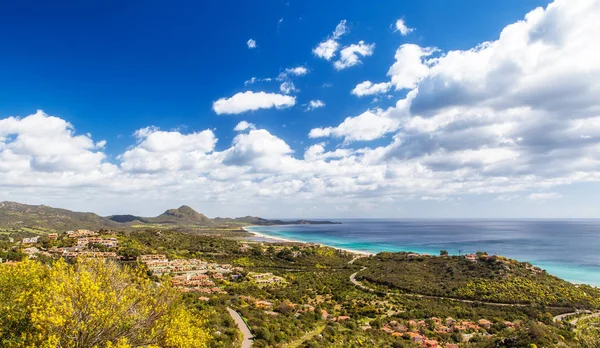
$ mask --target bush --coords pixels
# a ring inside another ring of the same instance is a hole
[[[158,286],[138,272],[120,267],[114,263],[105,263],[95,260],[78,261],[75,265],[69,265],[61,260],[54,263],[51,268],[34,261],[25,261],[13,266],[0,265],[0,301],[2,307],[0,311],[0,346],[9,347],[33,346],[40,347],[115,347],[148,346],[159,345],[165,347],[206,347],[209,337],[203,321],[186,309],[179,300],[179,294],[167,285]]]

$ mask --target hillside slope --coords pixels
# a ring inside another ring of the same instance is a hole
[[[17,202],[0,202],[0,227],[8,228],[25,227],[46,230],[65,230],[77,228],[94,229],[98,229],[104,227],[114,227],[116,223],[106,218],[100,216],[94,213],[84,212],[75,212],[65,209],[55,208],[43,205],[30,205],[19,203]]]

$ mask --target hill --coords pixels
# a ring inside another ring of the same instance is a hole
[[[176,209],[169,209],[155,217],[144,217],[126,214],[103,217],[91,212],[75,212],[65,209],[55,208],[43,205],[30,205],[13,202],[0,202],[0,230],[15,230],[28,231],[34,233],[40,233],[52,231],[63,231],[73,229],[127,228],[133,225],[164,225],[170,227],[184,227],[189,228],[231,225],[239,226],[256,225],[312,224],[329,224],[334,223],[329,221],[315,221],[301,220],[291,221],[271,220],[249,216],[238,218],[218,218],[212,219],[188,206],[184,205]]]
[[[65,209],[55,208],[43,205],[30,205],[6,201],[0,203],[0,227],[5,228],[29,228],[39,230],[66,230],[75,228],[98,229],[105,227],[114,227],[116,223],[106,218],[100,216],[94,213],[86,212],[75,212]]]
[[[600,289],[585,285],[576,285],[563,280],[525,262],[520,262],[500,256],[489,256],[484,253],[468,256],[433,256],[404,253],[394,253],[384,252],[358,262],[366,269],[358,273],[358,279],[386,291],[473,300],[502,303],[534,304],[547,306],[577,308],[600,308]]]

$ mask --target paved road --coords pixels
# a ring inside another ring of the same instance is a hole
[[[565,313],[554,317],[553,320],[555,322],[562,321],[568,317],[583,314],[585,313],[589,314],[581,317],[575,318],[574,318],[568,322],[575,327],[577,323],[580,319],[581,320],[594,317],[598,317],[600,316],[600,312],[593,312],[589,310],[576,310],[575,312]]]
[[[227,306],[227,310],[229,314],[234,320],[238,328],[243,334],[243,339],[241,347],[244,348],[248,348],[252,347],[253,343],[253,336],[249,328],[243,320],[239,313],[228,307]]]
[[[600,316],[600,312],[596,312],[582,317],[576,318],[570,321],[571,325],[576,326],[577,322],[580,320],[586,319],[594,317],[598,317]]]
[[[383,292],[387,295],[400,296],[404,296],[422,298],[426,298],[455,301],[465,303],[475,304],[479,304],[503,307],[528,307],[532,305],[528,304],[502,303],[462,299],[456,298],[439,296],[427,295],[411,293],[403,293]],[[354,273],[350,276],[350,280],[353,284],[362,289],[366,291],[372,292],[376,292],[376,290],[368,287],[356,280],[356,275],[361,271],[365,270],[367,267],[363,267],[360,271]],[[564,307],[546,307],[549,308],[560,309],[564,309]]]
[[[353,264],[354,262],[355,261],[360,258],[367,257],[367,255],[357,255],[357,256],[353,258],[353,259],[348,262],[348,264]]]

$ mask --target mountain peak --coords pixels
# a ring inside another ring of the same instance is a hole
[[[183,205],[176,209],[170,209],[164,212],[161,216],[166,216],[173,217],[181,219],[187,219],[200,222],[206,222],[210,220],[204,215],[196,211],[192,208],[186,205]]]

